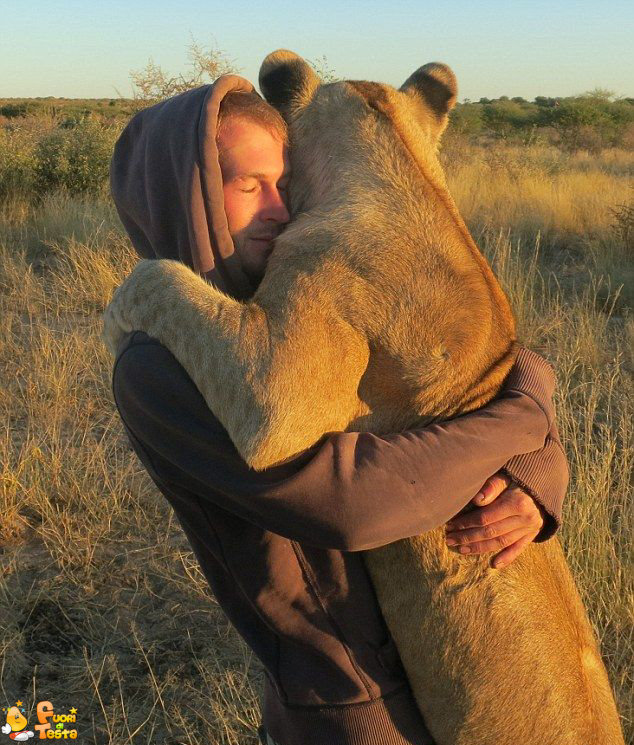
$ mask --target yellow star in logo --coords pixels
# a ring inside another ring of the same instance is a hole
[[[20,706],[22,705],[22,701],[17,700],[19,701],[16,702],[16,706]]]
[[[77,709],[74,707],[73,706],[70,710],[71,715],[72,714],[76,714],[77,713]]]

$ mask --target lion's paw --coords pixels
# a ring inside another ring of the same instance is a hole
[[[103,325],[102,338],[110,354],[115,357],[119,346],[124,336],[132,330],[132,325],[126,322],[119,312],[119,306],[111,302],[106,308],[103,315]]]

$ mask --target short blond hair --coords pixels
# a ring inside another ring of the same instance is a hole
[[[270,105],[260,96],[256,92],[236,91],[230,91],[222,100],[220,104],[216,137],[218,137],[229,119],[246,119],[261,126],[283,142],[288,144],[288,131],[287,124],[277,110]]]

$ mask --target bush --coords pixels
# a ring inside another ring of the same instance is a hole
[[[44,137],[38,142],[35,152],[35,188],[40,193],[56,189],[61,187],[72,194],[97,194],[102,190],[108,178],[109,164],[115,142],[121,130],[121,125],[104,125],[92,120],[79,121],[73,128],[57,128]]]
[[[15,196],[26,196],[33,190],[36,159],[35,155],[36,137],[32,132],[20,128],[8,127],[1,127],[0,132],[0,202]]]
[[[585,149],[597,152],[606,147],[622,145],[623,136],[634,119],[634,106],[624,101],[611,102],[607,99],[594,96],[581,96],[562,100],[557,106],[540,109],[540,123],[554,128],[559,134],[561,147],[570,151]]]
[[[480,134],[483,125],[482,120],[482,106],[478,104],[468,104],[457,104],[453,111],[451,112],[449,125],[450,131],[458,135],[469,136]]]
[[[0,127],[0,203],[15,198],[36,198],[53,190],[61,189],[73,195],[85,194],[98,195],[102,193],[108,181],[109,164],[115,142],[125,124],[122,119],[110,125],[93,118],[83,119],[73,116],[60,120],[41,116],[14,120]]]
[[[499,101],[484,105],[482,117],[486,127],[495,134],[505,138],[510,135],[531,129],[537,120],[535,106],[508,100],[503,97]]]
[[[205,50],[192,39],[188,52],[190,72],[172,77],[150,59],[144,69],[130,73],[134,88],[134,96],[136,108],[140,109],[214,80],[222,74],[239,72],[234,64],[228,60],[224,52],[213,48]]]
[[[0,106],[0,115],[1,115],[7,118],[14,118],[27,116],[28,111],[28,107],[27,103],[21,102],[19,103],[10,103]]]

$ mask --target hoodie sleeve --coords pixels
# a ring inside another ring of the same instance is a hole
[[[286,463],[260,472],[251,470],[240,457],[229,438],[182,367],[165,347],[141,332],[133,332],[118,355],[113,375],[113,393],[121,416],[139,456],[158,485],[176,485],[271,532],[318,547],[350,551],[367,550],[438,527],[455,515],[472,499],[487,478],[509,463],[509,473],[529,482],[542,466],[529,459],[513,463],[514,458],[541,450],[555,431],[552,398],[555,376],[547,361],[523,348],[499,396],[480,410],[419,429],[380,437],[369,433],[341,432],[328,435],[317,444]],[[561,475],[544,473],[533,482],[535,494],[551,477],[562,482]],[[554,495],[537,500],[557,513]]]
[[[559,437],[557,425],[554,419],[543,447],[534,452],[515,455],[506,462],[502,469],[508,476],[533,498],[542,509],[544,524],[540,532],[534,540],[539,543],[553,536],[561,525],[563,500],[569,483],[569,470],[567,458]]]

